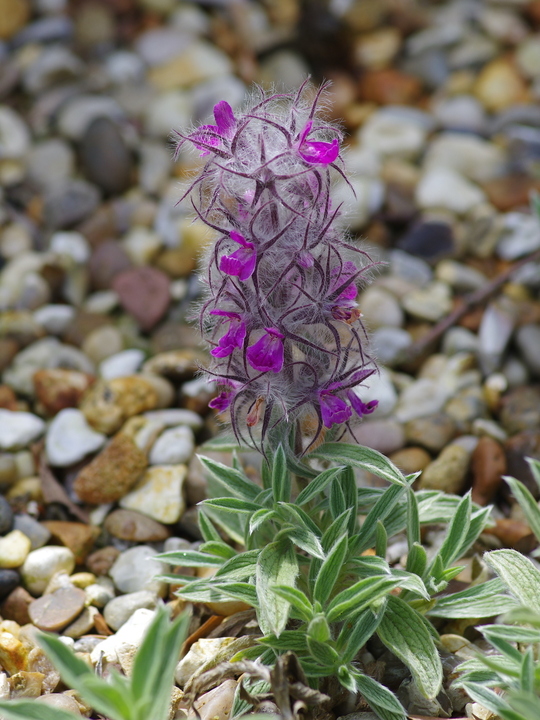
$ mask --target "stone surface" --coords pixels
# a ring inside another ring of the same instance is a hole
[[[147,590],[142,590],[125,594],[113,599],[105,606],[104,617],[109,627],[116,631],[129,620],[136,610],[143,608],[154,610],[160,601],[156,594]]]
[[[96,607],[90,606],[84,608],[75,620],[62,630],[63,637],[78,638],[89,633],[94,626],[95,618],[99,611],[98,611]],[[85,593],[85,602],[87,598]]]
[[[20,580],[19,575],[15,570],[9,569],[2,569],[0,572],[0,602],[4,600],[18,585]]]
[[[89,123],[81,139],[80,148],[80,154],[83,171],[88,180],[94,183],[104,192],[109,195],[120,194],[128,188],[132,180],[133,162],[133,157],[117,124],[108,117],[97,117]]]
[[[11,506],[4,496],[0,494],[0,534],[4,535],[10,531],[13,525],[13,512]]]
[[[443,413],[436,413],[412,419],[407,422],[405,426],[405,433],[407,442],[420,445],[429,451],[435,453],[440,452],[452,439],[456,433],[456,428],[455,424],[449,416]]]
[[[120,500],[121,508],[143,512],[159,522],[169,524],[177,522],[180,518],[185,508],[185,503],[183,497],[183,486],[188,468],[184,465],[153,465],[146,470],[135,487]]]
[[[83,609],[86,598],[84,591],[77,588],[68,586],[57,590],[53,593],[44,595],[31,603],[29,607],[30,618],[35,626],[42,630],[52,632],[58,632],[62,630],[78,616]]]
[[[203,694],[195,701],[194,706],[202,720],[228,720],[230,716],[238,683],[234,680],[226,680],[217,687]]]
[[[36,701],[58,710],[67,712],[77,716],[81,716],[81,712],[77,703],[72,697],[63,693],[50,693],[52,694],[43,695],[37,698]]]
[[[73,553],[68,548],[56,546],[46,546],[30,552],[27,557],[21,569],[21,576],[24,584],[30,593],[38,595],[44,591],[49,581],[56,572],[63,571],[71,573],[75,566],[75,559]]]
[[[79,522],[49,520],[43,521],[42,525],[49,531],[54,539],[70,549],[75,557],[76,563],[81,565],[92,548],[99,533],[98,527]]]
[[[59,412],[49,426],[47,431],[45,444],[48,461],[52,466],[67,467],[80,461],[88,455],[101,449],[106,440],[106,436],[94,430],[89,426],[83,413],[75,408],[66,408]]]
[[[152,465],[173,465],[189,463],[195,447],[195,441],[193,432],[190,427],[183,426],[179,426],[168,429],[161,433],[151,448],[149,455],[149,463]]]
[[[93,504],[114,502],[122,498],[132,487],[146,467],[147,461],[145,454],[126,436],[118,433],[110,442],[100,454],[80,471],[75,480],[74,489],[77,494],[83,501]]]
[[[118,589],[123,593],[131,593],[143,590],[150,590],[162,596],[166,586],[161,581],[155,580],[155,576],[164,572],[167,566],[155,559],[156,551],[147,545],[141,545],[129,549],[120,554],[109,571],[110,575]]]
[[[470,453],[464,448],[459,445],[453,444],[446,447],[440,454],[423,472],[419,480],[419,489],[434,489],[453,494],[458,494],[462,489],[466,474],[469,466],[470,458]]]
[[[482,505],[486,505],[492,502],[502,482],[502,478],[506,471],[506,460],[504,449],[499,442],[490,437],[485,436],[480,439],[471,459],[471,466],[473,478],[472,485],[472,501]]]
[[[139,375],[115,378],[108,381],[98,381],[87,393],[79,407],[92,427],[99,432],[110,434],[118,430],[126,419],[158,406],[158,393],[153,383],[148,379]]]
[[[31,549],[31,540],[19,530],[14,530],[0,539],[0,568],[18,568],[24,563]]]
[[[43,434],[45,428],[45,424],[42,419],[31,413],[27,412],[16,412],[0,408],[0,450],[9,450],[22,448],[26,446]]]
[[[154,519],[136,511],[124,509],[117,509],[110,513],[107,517],[104,523],[104,527],[112,536],[122,540],[126,540],[134,542],[159,542],[165,540],[169,535],[168,529]]]
[[[416,189],[416,201],[421,209],[440,208],[445,208],[459,214],[466,213],[485,200],[485,194],[479,187],[473,184],[453,169],[439,166],[425,172],[422,177]]]
[[[110,356],[101,362],[99,368],[100,375],[105,380],[110,380],[119,377],[131,376],[138,370],[144,359],[145,355],[143,351],[136,349],[130,349]]]
[[[14,589],[4,600],[0,606],[0,611],[3,618],[8,620],[12,620],[16,622],[21,626],[25,625],[31,622],[28,611],[28,607],[33,600],[33,598],[23,587],[19,586]]]
[[[127,312],[131,314],[138,322],[142,330],[151,330],[163,316],[167,310],[170,302],[169,278],[159,270],[147,267],[126,270],[115,277],[113,283],[113,288],[118,294],[120,302]]]
[[[85,392],[95,379],[92,375],[76,371],[59,368],[54,368],[37,371],[34,375],[33,379],[36,396],[49,414],[54,415],[66,408],[74,408],[78,406]]]
[[[154,611],[143,608],[136,610],[127,622],[120,628],[118,632],[95,646],[91,654],[91,660],[94,665],[100,662],[101,657],[110,663],[119,663],[124,671],[129,674],[132,668],[134,655],[136,651],[141,644],[147,630],[154,617]]]
[[[522,431],[531,429],[536,429],[540,427],[540,387],[536,386],[529,386],[515,389],[503,397],[501,403],[500,420],[503,427],[509,434],[513,435]]]

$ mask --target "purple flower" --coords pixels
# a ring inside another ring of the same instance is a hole
[[[347,421],[352,416],[352,411],[348,404],[342,399],[336,395],[329,388],[319,392],[319,400],[322,418],[325,427],[329,428],[334,424],[340,424]]]
[[[369,401],[368,403],[364,403],[354,391],[355,390],[348,390],[346,394],[352,407],[360,418],[364,416],[372,413],[377,408],[379,401],[375,400]]]
[[[265,372],[270,371],[277,373],[282,369],[284,361],[284,347],[283,342],[284,336],[277,330],[273,328],[265,328],[266,334],[261,337],[255,344],[249,347],[246,354],[249,364],[256,370]]]
[[[224,317],[228,319],[229,323],[229,330],[220,339],[217,346],[210,351],[212,356],[221,358],[229,356],[237,348],[241,348],[246,334],[246,326],[241,316],[237,313],[220,310],[211,310],[210,314]]]
[[[230,139],[234,134],[236,126],[236,120],[231,106],[225,101],[221,101],[214,106],[214,117],[217,125],[204,125],[199,127],[196,132],[189,136],[190,140],[201,150],[200,157],[210,154],[210,151],[205,146],[210,146],[218,148],[222,146],[224,139]]]
[[[311,164],[319,164],[326,165],[335,161],[339,153],[339,142],[335,138],[331,143],[316,141],[308,141],[307,137],[311,131],[313,123],[310,119],[306,124],[300,136],[298,151],[303,160]]]
[[[234,396],[233,392],[230,390],[225,390],[220,393],[208,403],[208,407],[215,409],[219,412],[224,412],[230,405]]]
[[[241,248],[230,255],[226,255],[221,257],[219,268],[223,272],[232,276],[238,276],[241,281],[247,280],[253,273],[255,269],[257,256],[256,255],[255,246],[244,238],[241,234],[235,231],[231,231],[230,234],[231,239],[241,245]]]

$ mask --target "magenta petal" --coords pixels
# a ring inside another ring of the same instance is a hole
[[[232,401],[233,397],[233,392],[225,390],[220,393],[208,403],[209,407],[213,408],[221,412],[225,411],[230,405]]]
[[[232,230],[229,234],[232,240],[237,243],[241,245],[242,247],[247,248],[254,249],[254,244],[246,240],[244,236],[236,231]]]
[[[320,406],[323,422],[326,428],[330,428],[334,424],[340,424],[347,421],[352,416],[352,410],[346,402],[340,398],[330,393],[324,392],[319,393]]]
[[[323,164],[325,165],[334,162],[338,156],[339,152],[339,144],[337,139],[333,139],[332,143],[312,141],[304,141],[299,148],[299,155],[307,162],[313,164]]]
[[[236,125],[236,120],[231,106],[225,101],[221,101],[214,106],[214,115],[219,133],[223,136],[228,138],[232,136],[234,133]]]
[[[375,400],[369,401],[368,403],[364,403],[359,397],[352,389],[347,392],[347,396],[353,408],[359,417],[370,414],[377,408],[379,401]]]
[[[278,372],[282,369],[284,361],[284,356],[283,335],[277,331],[270,329],[266,329],[267,334],[263,336],[253,345],[248,348],[246,355],[249,363],[256,370],[265,372],[267,371]]]
[[[222,272],[232,276],[238,276],[241,281],[247,280],[254,272],[256,264],[256,252],[251,248],[245,248],[243,247],[229,255],[222,256],[219,267]]]
[[[218,358],[226,357],[232,354],[235,349],[242,347],[243,342],[246,335],[246,325],[241,319],[239,315],[232,313],[227,313],[231,316],[228,332],[219,339],[218,346],[211,350],[211,355]]]

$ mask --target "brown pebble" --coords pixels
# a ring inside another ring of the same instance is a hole
[[[0,39],[6,40],[10,39],[13,35],[23,28],[29,19],[31,12],[31,8],[29,0],[0,0]]]
[[[109,289],[115,277],[132,266],[132,262],[124,249],[118,242],[112,240],[108,240],[98,245],[91,257],[88,265],[92,286],[97,290]]]
[[[19,343],[15,339],[4,337],[0,337],[0,372],[2,372],[9,366],[19,350]]]
[[[528,463],[525,458],[532,458],[540,460],[540,431],[529,430],[517,434],[507,440],[504,445],[506,455],[507,469],[507,474],[519,480],[525,484],[534,497],[538,498],[539,494],[539,490],[538,485],[533,477]]]
[[[67,547],[74,553],[77,564],[82,564],[89,553],[93,548],[95,540],[99,534],[99,528],[79,522],[61,521],[43,521],[41,524],[49,530],[53,538]]]
[[[25,589],[20,585],[10,593],[0,606],[0,614],[4,619],[16,621],[21,626],[25,625],[31,622],[28,610],[30,603],[34,601],[33,596]]]
[[[106,622],[102,614],[98,612],[94,616],[94,626],[97,633],[101,635],[108,636],[114,634],[109,627]]]
[[[7,671],[10,675],[26,670],[27,666],[29,648],[19,640],[9,633],[0,633],[0,664],[3,670]]]
[[[412,444],[419,445],[431,452],[435,453],[439,452],[452,440],[456,433],[456,427],[454,421],[447,415],[442,412],[418,418],[408,421],[405,425],[405,433],[407,441]]]
[[[528,551],[532,550],[538,544],[528,525],[521,521],[508,518],[501,518],[496,520],[495,526],[487,528],[483,531],[487,534],[493,535],[499,539],[504,547],[514,548],[518,545],[522,546],[524,541],[530,538],[531,546]]]
[[[85,395],[80,405],[80,409],[85,416],[88,423],[99,432],[110,434],[119,430],[126,419],[157,407],[159,403],[159,398],[155,383],[150,379],[137,375],[121,377],[106,381],[100,380],[91,387]]]
[[[65,408],[77,407],[87,389],[95,380],[94,376],[86,373],[58,368],[38,370],[34,375],[33,379],[36,396],[48,413],[53,415]]]
[[[511,435],[527,430],[532,430],[540,428],[540,387],[536,386],[518,387],[504,396],[501,402],[500,421],[504,429]]]
[[[170,277],[175,278],[180,278],[188,276],[196,267],[196,259],[187,254],[185,248],[182,247],[178,248],[172,248],[164,250],[157,258],[155,262],[156,266]]]
[[[472,488],[472,501],[482,506],[491,502],[495,496],[502,482],[502,476],[506,471],[506,459],[504,450],[500,444],[490,436],[481,437],[472,455],[471,464],[473,477]]]
[[[27,670],[30,672],[40,672],[43,676],[42,691],[46,693],[54,692],[60,681],[60,674],[52,662],[43,650],[39,647],[33,647],[28,654],[28,661]]]
[[[420,477],[418,485],[419,489],[433,489],[452,494],[458,494],[462,490],[469,465],[470,457],[469,452],[459,445],[448,445],[440,454],[435,461],[429,464]]]
[[[531,190],[540,190],[540,182],[526,175],[521,175],[515,174],[501,177],[495,178],[484,184],[483,188],[487,195],[490,202],[501,212],[507,212],[518,207],[528,207],[529,203],[529,197]]]
[[[133,486],[147,465],[146,455],[126,436],[120,433],[113,437],[108,446],[80,471],[75,480],[73,488],[80,499],[91,504],[98,504],[114,502],[122,498]]]
[[[192,377],[200,369],[200,364],[205,362],[205,357],[200,351],[188,349],[181,349],[171,351],[158,353],[144,363],[142,370],[146,373],[160,375],[176,381]]]
[[[77,617],[82,610],[85,604],[86,596],[83,590],[70,586],[59,588],[55,592],[43,596],[35,600],[30,604],[29,611],[31,620],[35,626],[42,630],[47,631],[58,632],[64,628]]]
[[[367,71],[362,76],[359,83],[359,91],[360,99],[367,102],[374,102],[381,105],[396,104],[410,104],[419,98],[422,89],[421,82],[417,77],[404,73],[392,68]]]
[[[162,541],[170,536],[170,532],[164,525],[149,517],[141,513],[135,511],[123,509],[117,509],[108,515],[104,523],[104,527],[110,534],[119,539],[137,542],[157,542]]]
[[[110,569],[116,560],[120,553],[118,549],[112,546],[106,546],[90,554],[86,559],[86,565],[89,570],[97,576],[107,575]]]
[[[39,672],[31,672],[21,671],[11,676],[8,680],[10,688],[10,700],[26,698],[35,699],[41,695],[44,676]]]
[[[83,172],[90,181],[98,186],[108,195],[120,194],[129,187],[131,181],[133,161],[132,155],[117,124],[106,116],[96,118],[90,122],[80,142],[80,155]]]
[[[150,267],[139,267],[123,271],[115,277],[112,284],[113,289],[118,293],[120,302],[126,311],[135,318],[143,331],[151,330],[165,314],[169,306],[170,301],[169,278],[160,270]]]
[[[419,447],[407,447],[392,454],[389,459],[406,475],[424,470],[431,461],[431,457],[427,451]]]
[[[37,698],[37,701],[59,710],[71,713],[78,716],[82,715],[75,700],[70,696],[60,693],[51,693]]]
[[[2,384],[0,387],[0,408],[14,411],[18,409],[17,398],[14,392],[11,387]]]

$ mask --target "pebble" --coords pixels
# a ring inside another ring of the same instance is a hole
[[[52,632],[58,632],[62,630],[78,616],[83,609],[86,598],[84,591],[74,587],[66,586],[68,587],[61,588],[50,594],[46,594],[32,602],[29,607],[30,618],[35,626],[42,630]]]
[[[4,535],[10,531],[13,525],[14,518],[13,511],[10,504],[3,495],[0,495],[0,535]]]
[[[104,523],[104,527],[112,536],[122,540],[126,540],[134,542],[159,542],[164,540],[169,537],[169,532],[167,528],[153,519],[146,515],[132,510],[122,509],[117,509],[110,513],[107,517]]]
[[[105,115],[94,119],[88,124],[80,141],[80,153],[82,169],[87,179],[96,185],[107,195],[116,195],[125,191],[132,184],[133,162],[132,154],[117,123]]]
[[[94,626],[95,618],[99,612],[97,608],[92,606],[89,606],[84,608],[75,620],[62,630],[62,634],[66,637],[74,638],[78,638],[89,633]]]
[[[456,433],[456,428],[455,424],[449,416],[441,412],[433,414],[415,418],[408,421],[405,426],[405,434],[408,443],[419,445],[425,448],[432,453],[439,453],[452,439]]]
[[[431,461],[431,457],[427,451],[419,447],[407,447],[393,453],[389,458],[396,466],[400,468],[402,472],[406,475],[422,471],[428,466]]]
[[[49,540],[51,536],[50,531],[28,514],[17,513],[14,517],[13,525],[14,529],[22,532],[31,541],[31,550],[35,550],[45,545]]]
[[[405,434],[402,425],[391,418],[386,419],[365,421],[355,430],[355,435],[359,444],[367,446],[385,454],[390,454],[399,450],[405,445]]]
[[[82,564],[93,546],[99,531],[93,526],[86,523],[56,520],[47,520],[42,523],[55,540],[60,542],[71,550],[75,558],[77,564]]]
[[[479,134],[485,131],[487,124],[486,114],[482,105],[476,98],[471,95],[463,94],[452,97],[442,98],[434,103],[433,110],[434,115],[439,121],[443,127],[449,130],[453,130],[466,131]]]
[[[451,294],[450,289],[447,284],[439,281],[434,281],[426,286],[412,291],[406,294],[402,300],[402,305],[405,310],[416,318],[436,322],[450,312],[452,304]]]
[[[155,268],[147,267],[126,270],[116,275],[113,281],[113,288],[117,293],[121,304],[127,312],[133,316],[143,331],[151,330],[164,315],[169,306],[170,300],[169,279],[165,274]]]
[[[374,354],[380,363],[391,367],[397,362],[406,348],[412,344],[412,338],[409,332],[400,328],[388,328],[386,327],[377,329],[372,333],[371,342]]]
[[[121,352],[108,357],[100,363],[99,370],[100,376],[105,380],[110,380],[114,378],[133,375],[139,368],[145,357],[145,353],[141,350],[133,348]]]
[[[35,699],[42,704],[51,707],[55,710],[62,711],[72,714],[76,716],[81,716],[81,712],[77,703],[74,698],[64,693],[52,693],[41,696]]]
[[[237,688],[237,680],[228,679],[213,689],[199,696],[195,702],[194,707],[201,720],[229,720]]]
[[[507,298],[501,298],[500,300],[489,303],[483,315],[478,333],[479,343],[478,356],[483,370],[487,375],[499,369],[502,359],[514,330],[517,318],[517,307]]]
[[[62,109],[58,118],[58,127],[62,135],[71,140],[80,141],[91,122],[97,118],[106,117],[114,120],[123,118],[124,114],[118,102],[108,95],[77,95],[68,102]]]
[[[94,381],[94,376],[86,373],[58,368],[37,371],[34,375],[33,379],[35,391],[38,400],[49,414],[55,415],[66,408],[76,408],[87,389]],[[75,417],[74,411],[62,417],[70,417],[73,421]],[[47,435],[51,434],[49,429]]]
[[[176,668],[175,675],[175,680],[180,687],[184,687],[196,671],[210,663],[220,656],[218,655],[234,642],[234,638],[228,637],[221,637],[219,638],[203,638],[196,641],[191,647],[186,655],[181,659]]]
[[[20,579],[18,572],[11,569],[0,569],[0,603],[19,585]]]
[[[125,495],[135,483],[147,465],[146,455],[126,436],[122,434],[116,434],[108,445],[87,465],[78,473],[73,487],[79,498],[85,502],[93,504],[99,504],[117,501]]]
[[[470,452],[466,449],[459,445],[451,444],[446,447],[435,460],[426,467],[419,479],[419,489],[433,489],[452,494],[459,494],[462,489],[463,485],[470,461]]]
[[[99,381],[93,385],[83,399],[80,408],[90,425],[97,431],[107,434],[111,434],[119,429],[126,419],[152,409],[158,406],[158,394],[152,381],[140,375],[131,375],[131,376],[115,378],[107,381]]]
[[[177,522],[185,511],[185,503],[183,497],[183,487],[188,467],[180,465],[153,465],[146,470],[135,487],[120,500],[120,506],[125,509],[143,512],[159,522],[170,524]]]
[[[0,0],[0,40],[8,40],[14,36],[17,32],[23,28],[29,19],[31,14],[31,7],[28,0]]]
[[[421,221],[413,226],[407,234],[399,240],[398,247],[411,255],[420,257],[429,262],[434,262],[455,252],[455,242],[453,229],[449,223],[436,221]]]
[[[97,208],[100,198],[99,192],[95,186],[83,180],[71,179],[69,181],[52,187],[45,193],[43,213],[46,224],[52,229],[59,229],[66,228],[84,220]]]
[[[0,105],[0,158],[5,159],[15,159],[23,157],[28,151],[30,146],[30,135],[27,127],[24,121],[17,112],[5,105]],[[1,35],[1,25],[0,27],[0,37]]]
[[[485,201],[485,195],[483,191],[452,168],[437,166],[425,171],[417,186],[415,198],[418,205],[421,209],[440,208],[445,208],[459,215],[465,214],[481,203]]]
[[[28,606],[33,601],[33,597],[22,587],[18,586],[12,591],[2,603],[1,608],[2,617],[6,620],[11,620],[18,623],[21,626],[28,624],[31,622],[28,612]]]
[[[397,299],[390,293],[376,286],[372,286],[363,292],[359,299],[359,307],[362,313],[364,324],[371,330],[381,327],[400,327],[403,325],[404,315]]]
[[[495,59],[483,68],[478,75],[474,88],[474,94],[489,112],[499,112],[528,100],[527,88],[523,79],[517,71],[515,65],[505,57]]]
[[[539,377],[540,373],[540,357],[538,353],[540,352],[540,328],[535,324],[528,324],[520,327],[516,330],[515,340],[517,347],[527,367],[533,376]]]
[[[502,482],[503,476],[506,472],[506,460],[504,449],[501,444],[491,437],[485,436],[480,439],[471,457],[471,466],[473,478],[472,483],[472,501],[483,506],[492,502]]]
[[[125,673],[129,674],[132,670],[134,655],[141,644],[148,628],[154,617],[154,611],[140,607],[116,633],[95,646],[91,653],[91,660],[94,666],[103,660],[112,663],[119,663]]]
[[[28,554],[21,569],[21,577],[24,584],[28,591],[33,594],[38,595],[44,591],[48,583],[54,574],[61,571],[66,571],[69,575],[73,570],[75,566],[75,559],[72,551],[65,547],[55,546],[47,546],[32,551]]]
[[[141,608],[145,608],[151,610],[155,610],[161,601],[156,594],[147,590],[142,590],[134,592],[130,592],[115,598],[106,605],[104,612],[104,617],[107,624],[112,630],[117,631],[130,619],[134,612]]]
[[[422,124],[382,109],[372,113],[359,132],[359,139],[362,145],[370,148],[377,153],[383,156],[390,156],[411,159],[417,156],[423,148],[425,143],[426,131]]]
[[[27,159],[27,169],[29,177],[43,190],[53,186],[61,186],[71,177],[75,168],[75,154],[70,145],[60,138],[49,138],[41,141],[33,145],[29,152]]]
[[[33,313],[33,317],[36,323],[42,327],[48,333],[54,335],[61,336],[73,320],[75,316],[75,310],[72,306],[57,304],[44,305],[39,308]]]
[[[430,144],[423,162],[424,170],[446,167],[454,170],[461,175],[475,182],[482,183],[500,175],[505,168],[505,154],[502,149],[495,144],[470,134],[448,132],[439,134]]]
[[[59,412],[48,427],[46,438],[46,451],[49,462],[52,466],[66,467],[75,464],[88,455],[101,449],[106,440],[106,436],[93,430],[88,424],[82,412],[74,408],[67,408]]]
[[[14,450],[28,445],[42,435],[45,429],[45,424],[43,420],[32,413],[26,412],[16,412],[0,408],[0,450]]]
[[[166,585],[162,582],[155,579],[156,575],[166,572],[167,566],[155,559],[156,551],[147,545],[139,545],[123,552],[118,557],[111,568],[109,573],[119,591],[123,593],[131,593],[143,590],[149,590],[163,596],[166,590]]]
[[[10,569],[19,567],[23,564],[31,549],[31,540],[19,530],[14,530],[0,538],[0,568]]]
[[[115,596],[114,585],[111,580],[112,589],[104,585],[103,582],[96,582],[84,588],[86,596],[86,601],[87,605],[91,605],[98,608],[102,608],[112,601]],[[108,578],[100,578],[100,581],[109,580]]]
[[[500,416],[500,421],[503,428],[511,435],[518,433],[525,430],[534,430],[540,426],[540,387],[536,386],[527,386],[517,388],[504,395],[501,402]]]
[[[179,426],[165,430],[157,439],[150,450],[149,457],[149,465],[175,465],[189,462],[194,451],[195,445],[195,440],[193,432],[188,426]]]

